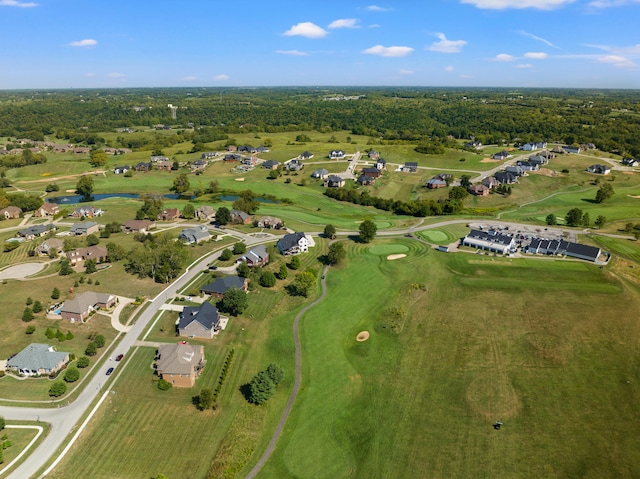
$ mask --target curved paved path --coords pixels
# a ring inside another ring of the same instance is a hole
[[[295,381],[294,386],[284,410],[271,439],[265,451],[256,464],[248,474],[245,479],[253,479],[260,471],[271,455],[281,434],[287,420],[300,388],[301,380],[301,351],[299,333],[299,321],[306,312],[321,302],[326,296],[327,291],[326,286],[326,276],[329,266],[325,266],[323,270],[321,279],[322,293],[315,301],[305,307],[297,314],[293,323],[293,332],[295,343]]]
[[[42,270],[47,266],[47,263],[41,262],[30,262],[26,263],[23,263],[11,266],[1,271],[0,272],[0,280],[9,279],[22,279],[32,275],[36,274]]]

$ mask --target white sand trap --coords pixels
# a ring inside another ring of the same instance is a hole
[[[386,259],[391,260],[395,260],[403,258],[407,256],[406,254],[392,254],[386,257],[388,258]]]
[[[237,181],[241,182],[245,181],[245,178],[236,178],[235,181]]]
[[[370,333],[367,331],[362,331],[357,335],[356,340],[359,342],[363,342],[370,338]]]
[[[636,199],[640,198],[640,195],[627,195],[630,197]]]
[[[74,189],[68,189],[64,191],[67,193],[75,193],[76,190]]]

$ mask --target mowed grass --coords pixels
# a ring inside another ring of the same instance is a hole
[[[347,265],[328,273],[329,299],[309,312],[303,320],[303,387],[277,448],[259,478],[305,477],[361,478],[384,477],[636,477],[640,474],[638,421],[640,328],[634,313],[640,305],[637,287],[626,287],[616,276],[616,271],[581,263],[487,258],[483,261],[466,254],[437,254],[410,243],[409,257],[391,262],[370,253],[362,246],[351,247]],[[399,312],[403,320],[396,335],[380,328]],[[354,339],[360,330],[369,330],[371,338],[361,344]],[[491,427],[499,418],[505,423],[499,432]]]

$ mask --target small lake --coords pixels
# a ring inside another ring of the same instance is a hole
[[[128,193],[113,193],[109,194],[93,194],[90,199],[86,200],[83,195],[70,195],[53,197],[46,200],[48,203],[67,204],[78,204],[80,203],[97,201],[112,198],[126,198],[135,199],[140,197],[140,194]],[[166,199],[176,199],[180,198],[180,195],[176,194],[166,194],[162,196]],[[189,198],[193,200],[193,197]]]

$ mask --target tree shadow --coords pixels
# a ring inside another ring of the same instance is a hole
[[[317,260],[323,265],[328,266],[326,265],[331,265],[331,263],[328,257],[328,255],[324,254],[326,255],[321,255],[317,257]]]
[[[366,244],[367,242],[362,240],[359,235],[350,235],[349,234],[348,239],[356,243]]]
[[[593,204],[600,204],[594,199],[586,198],[582,198],[581,201]]]
[[[250,402],[251,392],[250,384],[249,383],[245,383],[239,387],[239,390],[247,402]]]

